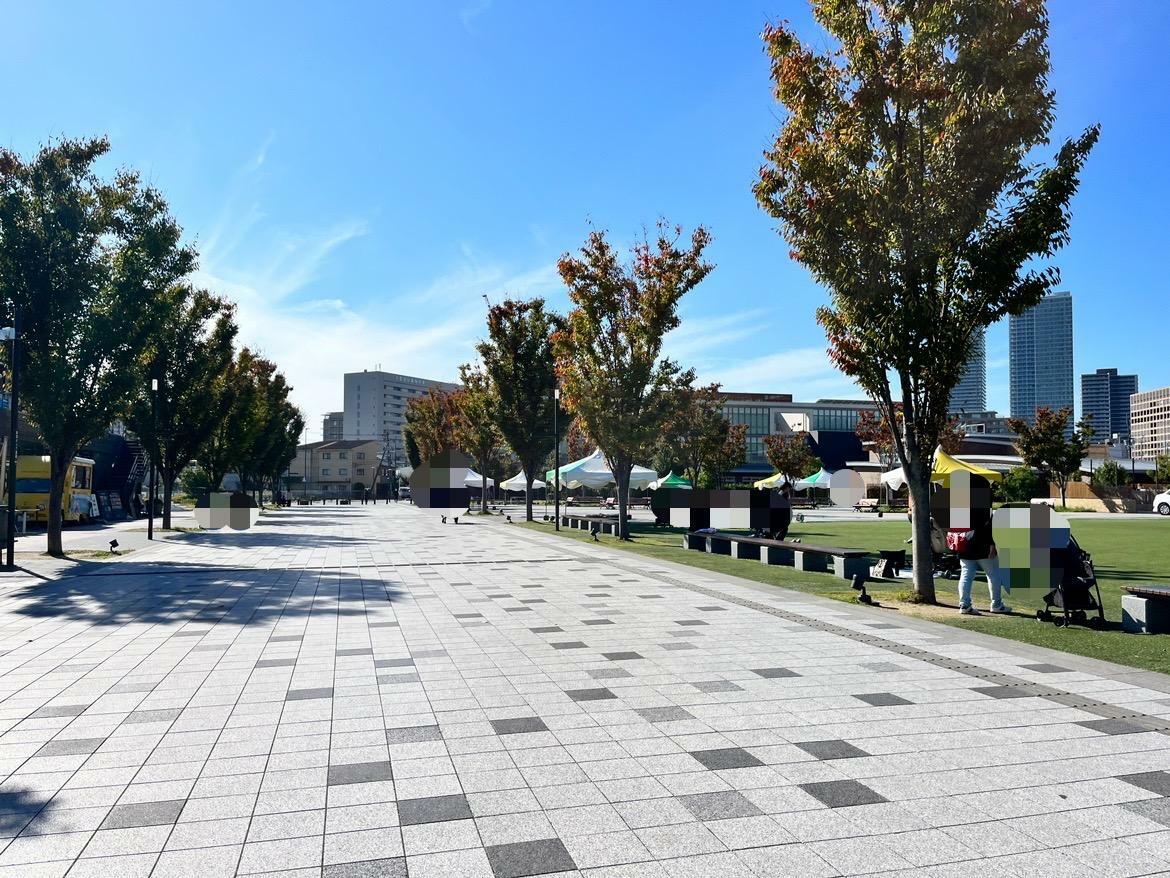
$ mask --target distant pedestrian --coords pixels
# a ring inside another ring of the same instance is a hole
[[[952,530],[948,532],[948,543],[954,543],[961,565],[961,573],[958,585],[960,613],[967,615],[979,615],[972,604],[972,589],[978,570],[982,569],[988,581],[990,601],[990,612],[996,614],[1009,614],[1012,608],[1002,602],[1002,578],[998,560],[998,552],[993,538],[991,509],[978,507],[971,509],[971,527],[963,531]]]

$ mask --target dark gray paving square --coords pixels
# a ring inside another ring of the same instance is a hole
[[[336,650],[335,655],[339,657],[364,656],[373,654],[373,648],[346,648]]]
[[[706,693],[738,691],[743,691],[741,687],[728,681],[703,681],[689,684],[700,691]]]
[[[727,611],[728,608],[722,606],[716,605],[712,605],[708,606],[700,606],[696,608],[700,610],[706,612],[718,612]]]
[[[620,651],[622,652],[602,653],[603,657],[611,661],[618,661],[637,660],[645,658],[640,654],[633,651]]]
[[[830,808],[882,803],[888,800],[863,784],[853,780],[839,780],[800,784],[798,786]]]
[[[536,604],[547,603],[547,600],[542,598],[537,598],[533,599],[521,599],[520,603],[528,605]]]
[[[270,659],[260,660],[256,662],[255,667],[259,669],[287,667],[292,667],[296,665],[296,658],[282,658],[280,659]]]
[[[675,642],[677,643],[659,644],[662,649],[670,651],[694,650],[700,648],[696,645],[691,643],[681,642]]]
[[[690,627],[697,626],[705,626],[710,624],[702,620],[676,620],[675,624],[682,626],[686,626]]]
[[[898,629],[903,627],[898,625],[890,623],[878,622],[880,623],[865,623],[867,627],[874,629]]]
[[[386,729],[387,744],[399,744],[440,740],[444,739],[438,725],[426,725]]]
[[[286,701],[319,699],[333,697],[334,691],[332,687],[321,687],[319,688],[293,689],[288,690],[285,699]]]
[[[718,791],[712,792],[678,796],[679,801],[700,820],[705,821],[757,816],[762,815],[763,811],[737,791]]]
[[[1155,799],[1125,803],[1120,806],[1125,809],[1162,825],[1170,827],[1170,798],[1163,797]]]
[[[767,679],[789,678],[802,676],[799,673],[783,667],[773,667],[769,668],[752,669],[752,673]]]
[[[125,804],[114,806],[100,825],[101,829],[117,829],[172,824],[176,822],[186,802],[185,798],[165,801]]]
[[[379,685],[395,685],[421,682],[418,673],[408,673],[406,674],[397,674],[379,675],[377,681]]]
[[[393,628],[400,627],[400,623],[396,621],[381,621],[377,622],[372,622],[368,624],[368,628]]]
[[[473,816],[464,794],[400,800],[397,804],[400,821],[402,826],[442,822],[454,820],[469,819]]]
[[[453,616],[454,618],[459,619],[482,618],[482,614],[477,612],[471,612],[467,613],[454,613]]]
[[[982,687],[973,689],[972,691],[998,699],[1005,699],[1031,697],[1031,694],[1025,687],[1000,686]]]
[[[581,702],[615,699],[617,697],[613,692],[606,688],[596,688],[594,689],[568,690],[564,693],[574,701]]]
[[[64,756],[90,754],[94,752],[105,742],[106,738],[87,738],[85,739],[57,739],[50,741],[43,745],[35,752],[34,756]]]
[[[664,599],[665,596],[660,594],[646,594],[644,595],[638,595],[639,598],[644,599]]]
[[[1134,734],[1151,731],[1148,727],[1143,724],[1131,720],[1106,718],[1097,720],[1078,722],[1077,725],[1109,735]]]
[[[430,649],[416,652],[412,651],[412,655],[415,659],[422,658],[435,658],[448,656],[447,650],[443,649]]]
[[[584,642],[578,641],[567,641],[565,642],[554,642],[550,644],[554,649],[561,650],[586,648],[587,646]]]
[[[820,760],[830,760],[861,757],[871,755],[844,740],[821,740],[823,741],[798,742],[794,745]]]
[[[200,637],[210,632],[210,629],[196,630],[198,629],[189,629],[187,630],[179,631],[172,635],[172,637]]]
[[[321,873],[322,878],[407,878],[406,859],[401,857],[345,863],[341,864],[325,865]]]
[[[362,763],[334,765],[329,766],[327,784],[331,786],[393,780],[390,761],[380,761]]]
[[[273,636],[269,638],[269,642],[294,642],[303,640],[303,635],[280,635],[278,636]]]
[[[123,722],[128,724],[153,722],[171,721],[177,718],[182,712],[182,708],[170,708],[168,709],[156,709],[138,710],[131,713]]]
[[[1022,669],[1040,673],[1062,673],[1069,672],[1069,669],[1054,664],[1046,663],[1039,663],[1035,664],[1025,664],[1019,665]]]
[[[559,838],[537,840],[490,846],[486,847],[485,851],[495,878],[525,878],[531,876],[576,870],[576,864]]]
[[[81,715],[89,706],[88,704],[80,704],[76,705],[65,705],[45,706],[38,709],[30,715],[31,719],[72,717]]]
[[[401,667],[412,667],[416,664],[412,658],[396,658],[394,659],[387,659],[375,660],[374,667],[378,669]]]
[[[549,731],[543,720],[538,717],[522,717],[493,720],[489,721],[497,735],[505,735]]]
[[[872,706],[887,706],[908,705],[913,703],[906,699],[894,694],[886,692],[880,692],[878,693],[871,693],[854,695],[854,697]]]
[[[1151,771],[1141,773],[1119,776],[1118,779],[1148,791],[1156,793],[1162,796],[1170,797],[1170,771]]]
[[[510,607],[504,608],[505,612],[511,613],[528,612],[533,612],[532,608],[529,606],[521,606],[519,607]]]
[[[606,598],[612,595],[608,592],[595,592],[593,593],[586,593],[585,597],[594,598]]]
[[[591,626],[610,625],[615,623],[609,619],[589,619],[582,621],[582,624]]]
[[[694,719],[693,715],[681,707],[668,706],[650,708],[636,709],[635,712],[648,722],[654,723],[680,721]]]
[[[588,671],[589,676],[596,680],[605,679],[611,679],[630,678],[633,676],[630,672],[620,668],[604,668],[602,669],[596,669]]]
[[[881,673],[896,672],[904,669],[899,666],[890,662],[875,662],[861,665],[866,669],[877,673]]]
[[[711,770],[731,769],[764,766],[763,762],[743,748],[733,747],[694,751],[689,754],[705,767]]]
[[[531,632],[540,634],[547,633],[554,633],[564,631],[560,626],[542,626],[540,627],[534,627],[529,629]]]

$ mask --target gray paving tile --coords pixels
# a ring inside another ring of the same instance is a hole
[[[854,695],[854,697],[872,706],[887,706],[908,705],[914,703],[902,697],[888,692],[880,692],[876,693],[871,693]]]
[[[497,735],[508,735],[524,733],[548,731],[548,727],[543,720],[538,717],[520,717],[495,720],[489,722]]]
[[[332,698],[335,690],[331,687],[319,687],[317,688],[295,689],[288,690],[285,699],[287,701]]]
[[[707,693],[742,691],[742,687],[728,681],[722,680],[718,681],[703,681],[690,684],[699,691]]]
[[[1036,663],[1034,664],[1021,664],[1020,666],[1022,669],[1038,673],[1061,673],[1068,672],[1069,669],[1050,663]]]
[[[416,726],[386,729],[386,738],[388,744],[400,744],[440,740],[444,738],[438,725],[428,725],[426,726]]]
[[[258,660],[255,664],[255,668],[262,669],[288,667],[294,667],[298,662],[295,658],[282,658],[280,659],[270,659]]]
[[[768,679],[789,678],[802,676],[800,674],[787,668],[779,667],[752,669],[752,673],[754,673],[761,677]]]
[[[1152,771],[1141,773],[1119,776],[1118,779],[1148,791],[1156,793],[1162,796],[1170,796],[1170,771]]]
[[[385,659],[375,660],[374,667],[378,669],[397,667],[411,667],[415,665],[414,658],[397,658],[395,659]]]
[[[434,658],[447,657],[449,654],[446,649],[427,649],[429,650],[416,651],[412,651],[412,655],[415,659],[424,658]]]
[[[758,816],[764,812],[737,791],[717,791],[678,796],[679,801],[700,820],[709,821]]]
[[[303,640],[303,635],[277,635],[269,638],[269,642],[295,642]]]
[[[185,799],[139,803],[114,805],[99,827],[104,830],[172,824],[176,822],[186,803]]]
[[[627,670],[620,668],[603,668],[588,671],[589,676],[596,680],[607,679],[614,679],[631,678],[633,675]]]
[[[593,688],[595,689],[566,690],[565,693],[571,700],[578,702],[584,702],[615,699],[617,697],[612,691],[607,688]]]
[[[1149,731],[1148,727],[1132,720],[1124,719],[1107,719],[1078,722],[1076,724],[1085,728],[1111,735],[1135,734]]]
[[[1170,798],[1162,797],[1154,799],[1124,803],[1120,806],[1133,813],[1170,828]]]
[[[705,767],[712,770],[757,767],[764,766],[763,762],[743,748],[735,747],[694,751],[690,751],[690,755]]]
[[[128,715],[124,722],[130,724],[167,721],[171,721],[179,717],[182,712],[183,708],[166,708],[164,709],[157,709],[137,710]]]
[[[418,673],[406,673],[404,674],[393,674],[379,675],[377,679],[378,685],[397,685],[421,682]]]
[[[368,628],[396,628],[400,627],[400,623],[396,621],[381,621],[377,622],[372,622],[368,623]]]
[[[330,765],[328,769],[327,782],[329,786],[335,786],[393,780],[390,761],[377,761],[349,764]]]
[[[31,719],[72,717],[82,714],[91,705],[87,704],[76,704],[74,705],[58,705],[41,707],[30,715]]]
[[[701,626],[706,626],[710,623],[702,620],[676,620],[675,624],[682,626],[692,627]]]
[[[997,686],[973,688],[972,691],[997,699],[1010,699],[1017,698],[1032,697],[1032,693],[1025,688],[1002,685]]]
[[[459,794],[400,800],[397,805],[401,825],[405,826],[435,823],[467,819],[473,817],[465,795]]]
[[[681,707],[655,707],[651,708],[636,709],[635,712],[648,722],[655,723],[679,721],[694,719],[693,715]]]
[[[542,875],[576,870],[576,864],[559,838],[544,839],[491,846],[486,848],[486,853],[495,878],[523,878],[527,876]]]
[[[821,740],[823,741],[798,742],[794,745],[820,760],[831,760],[860,757],[871,755],[844,740]]]
[[[611,661],[618,661],[637,660],[645,658],[640,654],[633,651],[622,651],[620,652],[602,653],[603,657]]]
[[[87,738],[85,739],[55,739],[44,744],[34,754],[39,757],[92,754],[105,742],[106,738]]]
[[[560,650],[580,649],[588,647],[584,642],[578,641],[565,641],[563,642],[554,642],[549,644],[553,649]]]
[[[603,618],[599,619],[591,619],[583,620],[582,624],[589,626],[611,625],[616,624],[610,619]]]
[[[541,626],[539,627],[534,627],[529,629],[531,632],[540,634],[547,633],[554,633],[564,631],[560,626]]]
[[[830,808],[834,808],[882,803],[888,800],[860,782],[851,779],[798,784],[800,788],[814,797]]]
[[[325,865],[321,871],[322,878],[407,878],[406,857],[398,857],[330,865]]]

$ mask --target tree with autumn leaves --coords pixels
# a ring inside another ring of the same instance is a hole
[[[722,412],[726,399],[720,392],[719,383],[705,386],[680,388],[676,395],[675,408],[668,418],[662,430],[661,449],[664,455],[678,462],[684,476],[696,487],[700,487],[703,476],[713,483],[722,478],[727,471],[742,464],[746,458],[747,424],[732,425]]]
[[[783,433],[771,434],[764,437],[765,454],[772,467],[784,477],[789,493],[796,482],[815,471],[821,466],[821,462],[812,449],[807,432],[802,431],[788,434]]]
[[[659,222],[653,241],[647,234],[633,246],[631,261],[626,264],[601,230],[592,231],[578,255],[564,254],[557,265],[573,306],[565,328],[552,337],[564,402],[604,453],[617,485],[620,539],[629,539],[627,507],[630,475],[636,461],[650,456],[664,425],[676,408],[678,394],[693,383],[694,375],[661,355],[664,334],[679,325],[677,309],[680,298],[702,281],[714,267],[702,258],[711,238],[706,229],[698,227],[684,244],[681,229]]]
[[[894,448],[904,469],[915,509],[928,510],[931,458],[947,419],[949,399],[982,328],[1037,304],[1059,280],[1057,269],[1043,262],[1068,241],[1069,207],[1084,163],[1099,134],[1095,126],[1062,145],[1051,166],[1036,165],[1031,151],[1048,143],[1055,98],[1049,86],[1048,21],[1043,0],[811,0],[814,17],[834,44],[821,52],[802,42],[787,24],[769,25],[763,34],[777,99],[787,112],[774,145],[767,151],[754,192],[761,207],[779,222],[792,254],[829,292],[831,303],[818,311],[833,362],[868,393],[889,423],[895,421],[895,398],[902,402],[903,429],[893,431]],[[914,589],[919,600],[934,602],[928,515],[914,515]]]

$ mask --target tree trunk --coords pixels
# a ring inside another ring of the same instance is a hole
[[[50,485],[47,515],[47,550],[49,555],[56,557],[64,557],[62,537],[63,517],[62,506],[64,491],[64,484],[68,473],[69,463],[72,459],[72,453],[64,458],[64,464],[61,463],[61,455],[52,452],[50,456]]]
[[[913,532],[912,561],[914,589],[920,601],[932,604],[936,602],[935,587],[933,575],[933,556],[931,542],[930,489],[930,470],[918,461],[916,467],[906,466],[906,474],[913,508],[912,519]]]
[[[619,464],[619,471],[617,475],[618,504],[619,516],[619,539],[626,541],[630,540],[629,533],[628,510],[628,497],[629,483],[632,466],[623,460]]]
[[[169,531],[172,527],[171,504],[174,478],[172,472],[161,471],[163,482],[163,495],[162,528]]]

